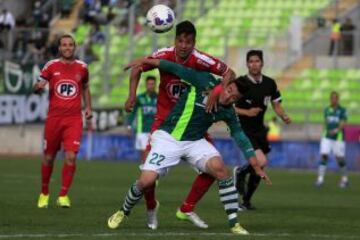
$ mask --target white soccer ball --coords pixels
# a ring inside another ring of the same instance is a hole
[[[168,31],[173,27],[175,20],[175,15],[172,9],[165,5],[160,4],[152,7],[147,13],[146,20],[147,24],[153,32],[158,33],[163,33]]]

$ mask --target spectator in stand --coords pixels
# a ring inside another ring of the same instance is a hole
[[[0,15],[0,32],[1,32],[5,30],[12,30],[15,26],[15,21],[14,17],[11,12],[10,13],[7,9],[3,9],[1,14]]]
[[[342,53],[345,55],[353,55],[354,43],[354,31],[356,28],[353,23],[351,19],[352,18],[346,18],[345,22],[342,24],[340,30],[341,30],[342,40]]]
[[[32,38],[28,41],[28,45],[27,46],[28,50],[22,61],[22,65],[30,61],[34,62],[35,63],[41,63],[43,62],[45,58],[46,46],[46,39],[45,35],[40,32],[34,32]]]
[[[339,19],[334,19],[331,26],[330,44],[329,53],[330,56],[335,55],[337,55],[339,52],[339,44],[341,37],[341,33],[340,31],[341,25],[338,20]]]
[[[106,35],[101,31],[100,26],[99,24],[95,23],[94,23],[90,32],[90,40],[92,43],[96,43],[100,44],[104,43],[106,39]]]
[[[42,16],[41,5],[41,1],[37,1],[34,3],[34,7],[32,13],[33,18],[34,22],[34,27],[39,27],[39,26],[42,21]]]

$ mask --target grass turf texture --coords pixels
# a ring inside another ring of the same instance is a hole
[[[70,192],[72,203],[72,209],[58,209],[55,203],[60,186],[61,160],[56,163],[50,187],[50,205],[48,209],[37,209],[36,204],[40,188],[40,160],[19,159],[0,159],[0,239],[191,239],[234,239],[239,237],[231,234],[227,225],[226,217],[218,198],[217,187],[214,185],[197,207],[196,211],[210,226],[208,230],[201,230],[186,222],[179,222],[175,217],[176,210],[186,195],[195,176],[195,172],[185,164],[172,169],[169,175],[161,180],[157,192],[161,205],[159,215],[160,226],[157,231],[148,230],[145,225],[145,208],[143,200],[135,208],[129,219],[117,230],[107,229],[107,219],[120,205],[128,188],[140,172],[136,164],[95,161],[91,162],[79,161],[75,181]],[[240,222],[252,235],[240,237],[244,239],[360,239],[360,175],[356,173],[350,174],[350,185],[348,189],[338,189],[339,176],[332,173],[327,174],[325,184],[322,188],[315,188],[313,184],[316,176],[314,172],[305,171],[269,170],[274,186],[268,187],[262,183],[252,202],[259,210],[239,213]]]

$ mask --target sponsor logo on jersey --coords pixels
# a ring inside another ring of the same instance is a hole
[[[67,100],[75,98],[78,94],[79,91],[78,86],[76,82],[72,80],[65,79],[60,81],[55,84],[55,89],[54,89],[56,96],[60,97],[59,98]]]
[[[73,144],[78,145],[80,145],[80,142],[78,141],[73,141]]]
[[[55,76],[60,75],[60,72],[55,72],[54,74]]]
[[[167,95],[168,95],[171,100],[171,101],[175,102],[179,99],[182,94],[183,93],[185,92],[187,87],[182,83],[178,81],[180,80],[175,79],[170,81],[169,82],[166,86]]]

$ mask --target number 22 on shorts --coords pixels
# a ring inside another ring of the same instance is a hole
[[[165,161],[165,156],[157,153],[152,153],[151,158],[149,161],[150,164],[154,164],[155,165],[160,166],[161,163],[164,159]]]

